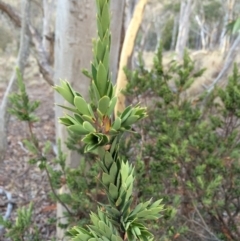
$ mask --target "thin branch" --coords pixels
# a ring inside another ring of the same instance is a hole
[[[3,2],[4,1],[0,1],[0,10],[8,16],[16,26],[20,28],[21,26],[21,18],[20,16],[12,6],[8,4]]]
[[[54,83],[53,78],[54,72],[48,60],[48,54],[44,49],[42,45],[42,38],[35,28],[29,23],[28,24],[26,33],[28,34],[31,39],[31,42],[35,48],[37,53],[36,57],[39,68],[40,73],[42,74],[44,79],[51,85],[55,84]],[[4,3],[4,2],[0,0],[0,11],[4,12],[16,26],[20,28],[21,26],[21,17],[17,12],[10,4]]]

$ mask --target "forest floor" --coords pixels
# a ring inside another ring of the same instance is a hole
[[[50,188],[46,173],[40,171],[36,165],[30,165],[28,162],[31,157],[28,152],[24,147],[23,142],[28,136],[28,129],[27,124],[19,121],[13,116],[11,116],[8,126],[8,132],[7,137],[8,145],[3,162],[0,162],[0,188],[1,188],[11,193],[14,205],[14,208],[10,220],[15,220],[17,208],[30,205],[28,204],[33,201],[34,207],[34,211],[33,218],[39,228],[44,241],[51,240],[55,235],[55,225],[47,221],[56,218],[56,205],[49,199]],[[27,91],[31,100],[40,100],[40,105],[36,112],[36,114],[41,120],[33,125],[33,131],[40,141],[40,145],[44,144],[48,139],[55,146],[55,130],[53,90],[39,75],[34,69],[32,63],[29,64],[26,70],[26,83]],[[10,79],[12,67],[8,69],[8,66],[0,60],[0,72],[5,71],[4,76],[8,79]],[[0,214],[4,216],[6,209],[6,198],[0,195]],[[7,83],[8,82],[3,80],[3,76],[0,76],[1,80],[0,85],[0,103],[3,96]],[[4,237],[0,238],[1,241],[9,240]],[[54,158],[54,154],[52,154],[52,158]]]

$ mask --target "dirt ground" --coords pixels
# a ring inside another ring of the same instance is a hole
[[[17,208],[28,205],[32,201],[34,205],[34,219],[41,232],[44,240],[51,240],[55,235],[55,225],[48,222],[48,218],[56,218],[56,205],[52,203],[48,195],[50,191],[50,187],[47,178],[46,173],[41,172],[38,167],[30,165],[28,162],[29,158],[29,153],[24,147],[22,140],[27,137],[27,127],[26,123],[20,122],[14,117],[12,116],[8,124],[8,134],[7,138],[8,144],[5,157],[3,162],[0,162],[0,188],[4,189],[12,194],[14,204],[14,208],[10,219],[15,221],[16,212]],[[41,103],[39,108],[37,109],[36,114],[40,119],[40,121],[34,124],[33,131],[39,139],[42,144],[46,141],[51,141],[52,144],[55,145],[53,90],[39,75],[33,64],[30,62],[26,71],[26,81],[27,91],[31,99],[40,101]],[[4,196],[0,196],[0,214],[4,215],[6,210],[6,199]],[[7,81],[4,81],[3,76],[0,76],[0,102],[6,87]],[[5,66],[4,66],[5,76],[13,70]],[[0,60],[0,71],[2,74],[3,66],[3,61]],[[4,241],[8,239],[0,237],[0,240]]]

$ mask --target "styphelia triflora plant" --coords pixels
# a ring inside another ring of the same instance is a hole
[[[99,204],[98,212],[89,214],[92,224],[86,228],[78,227],[72,228],[69,232],[73,240],[83,241],[94,240],[112,241],[123,240],[153,240],[153,235],[148,229],[145,224],[146,221],[158,219],[163,208],[161,204],[161,200],[154,202],[150,200],[144,203],[140,203],[135,207],[132,206],[133,196],[134,166],[127,161],[123,161],[118,154],[119,142],[121,137],[124,132],[132,132],[132,125],[146,116],[146,109],[139,106],[129,106],[121,113],[114,117],[114,110],[117,100],[117,95],[116,90],[111,81],[111,75],[109,65],[109,57],[111,41],[110,24],[110,0],[97,0],[97,16],[98,38],[94,41],[93,54],[94,56],[91,65],[91,72],[84,71],[85,75],[91,79],[90,92],[91,99],[88,103],[78,92],[73,89],[67,81],[61,80],[61,85],[54,87],[72,107],[64,106],[60,106],[73,113],[60,118],[60,123],[66,126],[69,131],[79,134],[86,145],[85,152],[97,151],[99,156],[99,164],[101,171],[100,181],[108,198],[109,204]]]

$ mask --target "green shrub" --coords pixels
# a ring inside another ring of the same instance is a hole
[[[204,70],[196,71],[193,62],[186,52],[182,65],[173,60],[167,68],[162,65],[162,52],[160,47],[154,59],[154,65],[151,71],[146,70],[141,59],[139,69],[133,72],[127,71],[129,82],[126,94],[130,102],[136,100],[148,104],[148,118],[141,122],[140,130],[143,135],[141,145],[135,145],[135,151],[128,153],[128,158],[137,156],[136,161],[138,168],[138,190],[137,198],[141,200],[149,197],[162,198],[164,203],[169,207],[165,213],[165,219],[159,220],[157,229],[158,237],[176,237],[184,233],[195,233],[196,236],[207,238],[219,238],[223,240],[239,240],[240,234],[239,228],[240,206],[240,167],[239,163],[240,151],[240,136],[239,132],[240,116],[240,75],[235,64],[232,76],[229,77],[228,84],[225,90],[216,88],[212,93],[204,93],[197,101],[193,102],[187,97],[186,91]]]

